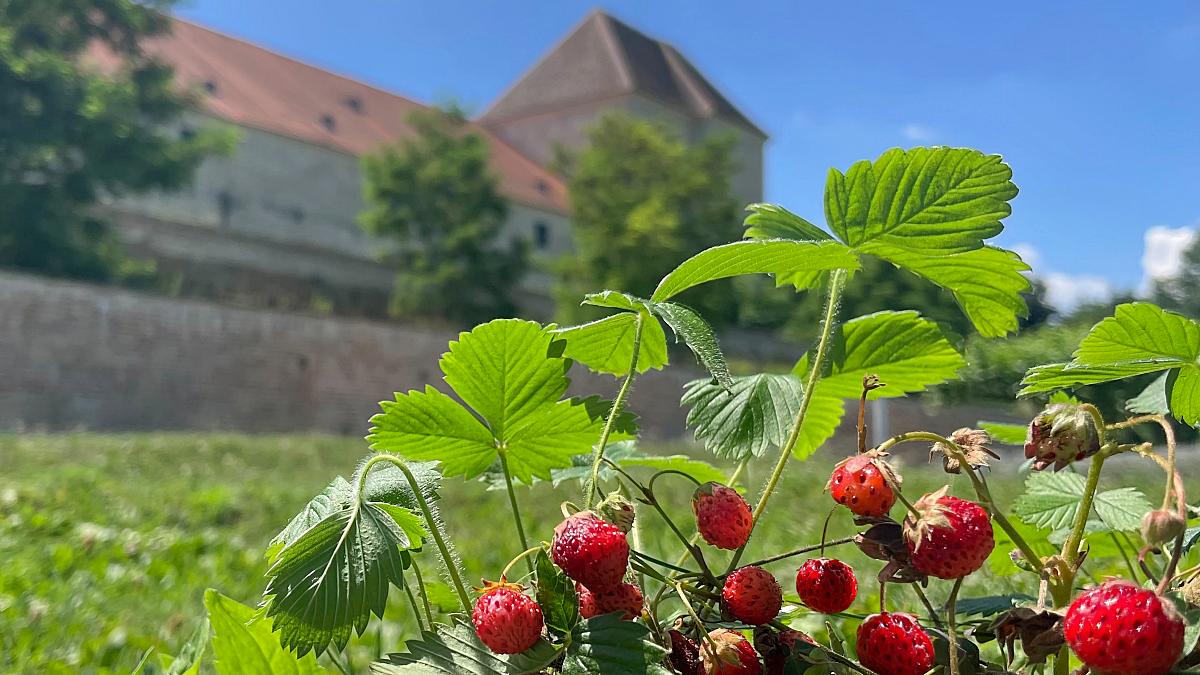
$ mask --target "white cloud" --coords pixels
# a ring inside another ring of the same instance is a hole
[[[901,133],[908,140],[916,142],[927,142],[932,141],[936,138],[937,134],[935,130],[926,126],[914,123],[909,123],[902,128]]]
[[[1187,227],[1175,228],[1163,226],[1153,226],[1144,233],[1144,250],[1142,258],[1143,275],[1139,291],[1143,296],[1151,291],[1156,280],[1174,276],[1181,268],[1183,252],[1194,242],[1197,234],[1196,229]]]
[[[1019,243],[1012,246],[1011,250],[1017,253],[1023,261],[1033,268],[1033,272],[1036,276],[1041,260],[1040,253],[1034,245],[1027,243]]]
[[[1055,308],[1064,313],[1069,312],[1083,303],[1107,300],[1113,295],[1113,287],[1106,279],[1092,275],[1072,275],[1054,272],[1039,276],[1046,286],[1046,300]]]

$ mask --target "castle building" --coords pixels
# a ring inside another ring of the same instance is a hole
[[[425,105],[188,22],[177,19],[172,34],[149,41],[146,50],[173,66],[182,85],[200,93],[202,104],[171,131],[185,136],[215,121],[236,127],[239,144],[230,156],[206,159],[187,189],[109,201],[103,208],[132,252],[157,260],[159,268],[177,280],[180,292],[232,300],[251,305],[305,310],[322,304],[350,314],[381,315],[393,282],[393,271],[375,261],[381,243],[362,232],[356,219],[363,206],[359,157],[385,144],[415,136],[407,116]],[[511,209],[504,236],[526,238],[536,255],[548,260],[571,249],[570,204],[564,181],[547,167],[557,146],[576,150],[586,142],[586,129],[607,111],[618,110],[664,123],[685,139],[694,140],[713,133],[733,134],[738,171],[732,189],[746,203],[762,199],[763,134],[673,47],[643,34],[603,12],[593,12],[471,124],[489,141],[492,167]],[[525,282],[523,303],[535,310],[548,305],[549,279],[532,273]]]

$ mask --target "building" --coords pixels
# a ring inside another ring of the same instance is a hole
[[[332,306],[345,313],[377,315],[385,309],[394,274],[374,260],[378,243],[360,231],[356,218],[363,205],[359,156],[384,144],[413,136],[406,117],[424,105],[185,21],[177,21],[172,35],[153,40],[146,49],[174,67],[180,83],[201,93],[203,105],[172,131],[185,135],[215,121],[236,126],[240,143],[230,157],[206,159],[187,190],[111,201],[104,206],[130,250],[156,259],[161,269],[176,278],[182,293],[233,300],[243,304],[293,309]],[[740,170],[734,190],[747,203],[761,199],[764,133],[752,124],[674,48],[646,36],[602,12],[594,12],[494,103],[474,124],[490,143],[493,167],[511,207],[505,236],[528,238],[537,254],[551,259],[571,247],[568,194],[563,181],[546,167],[557,144],[578,149],[589,124],[607,111],[617,109],[664,122],[690,140],[715,132],[734,133]],[[533,274],[524,284],[525,304],[534,310],[548,305],[548,279]]]

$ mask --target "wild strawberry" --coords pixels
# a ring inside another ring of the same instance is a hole
[[[708,634],[717,647],[715,653],[707,640],[702,644],[701,649],[705,675],[760,675],[762,670],[758,657],[750,642],[740,632],[724,629],[717,629]]]
[[[600,615],[602,612],[599,611],[596,601],[595,594],[581,584],[576,582],[575,586],[578,604],[579,613],[585,619]]]
[[[624,533],[628,533],[632,530],[636,517],[634,504],[617,492],[612,492],[596,508],[597,512],[604,520],[613,524]]]
[[[857,580],[851,567],[842,561],[825,558],[809,559],[801,565],[796,576],[796,590],[804,604],[815,611],[827,614],[835,614],[846,610],[853,603],[857,593]]]
[[[567,518],[555,528],[555,535],[551,550],[552,559],[566,575],[594,592],[606,589],[613,589],[621,584],[628,564],[629,548],[625,533],[615,526],[601,519],[589,511],[581,511]]]
[[[1030,422],[1024,447],[1026,458],[1034,459],[1033,470],[1042,470],[1053,465],[1055,472],[1074,461],[1083,459],[1098,452],[1100,446],[1094,420],[1088,412],[1077,404],[1058,403],[1049,405]]]
[[[644,605],[644,599],[642,591],[636,584],[628,583],[623,583],[614,589],[596,593],[594,596],[596,609],[598,614],[606,614],[616,612],[622,612],[621,620],[632,620],[640,616]]]
[[[754,646],[762,658],[765,668],[766,675],[783,675],[785,671],[790,656],[796,652],[797,644],[806,643],[816,647],[816,642],[809,636],[802,632],[787,628],[778,631],[766,625],[759,625],[754,632]]]
[[[1141,522],[1141,534],[1147,546],[1158,547],[1173,541],[1187,530],[1187,521],[1174,511],[1164,509],[1162,510],[1153,510],[1146,513]]]
[[[934,649],[929,636],[912,616],[904,613],[884,613],[870,615],[859,627],[857,632],[856,649],[859,661],[862,665],[880,675],[923,675],[934,666]]]
[[[704,675],[700,654],[700,646],[677,630],[670,630],[669,635],[671,642],[671,651],[669,655],[669,660],[673,668],[682,675]]]
[[[727,576],[722,592],[722,597],[725,607],[734,618],[747,624],[754,625],[768,623],[778,615],[782,605],[782,592],[780,586],[774,577],[764,569],[754,566],[748,566],[737,569]]]
[[[994,536],[988,513],[978,504],[947,495],[948,486],[933,493],[927,494],[914,504],[921,517],[914,519],[911,515],[904,522],[903,533],[913,567],[923,574],[945,579],[962,578],[976,571],[983,565],[995,546]]]
[[[544,622],[542,611],[536,602],[524,594],[521,585],[507,583],[503,578],[497,583],[486,583],[474,607],[472,619],[478,637],[492,651],[499,654],[517,654],[529,649],[539,640]]]
[[[706,542],[715,547],[730,550],[739,548],[748,540],[752,527],[752,514],[749,504],[733,489],[714,482],[709,482],[697,488],[692,498],[692,508],[697,520],[697,529]]]
[[[832,473],[826,488],[836,502],[845,506],[858,516],[877,518],[887,516],[896,500],[893,485],[899,485],[899,479],[880,454],[868,453],[848,458],[837,465]]]
[[[1185,624],[1172,603],[1150,590],[1142,589],[1126,581],[1114,580],[1084,591],[1069,606],[1064,623],[1066,642],[1083,663],[1095,673],[1129,675],[1158,675],[1168,672],[1182,654]]]

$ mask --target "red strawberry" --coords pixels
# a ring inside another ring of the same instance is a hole
[[[697,488],[692,498],[692,508],[697,520],[697,529],[706,542],[715,547],[730,550],[739,548],[748,540],[752,527],[752,514],[749,504],[733,489],[714,482],[709,482]]]
[[[644,603],[643,593],[637,585],[629,583],[623,583],[615,589],[609,591],[599,592],[594,595],[597,614],[606,614],[616,612],[622,612],[622,620],[632,620],[641,615]]]
[[[673,668],[682,675],[704,675],[700,654],[700,646],[677,630],[670,630],[669,634],[671,641],[671,649],[669,660]]]
[[[914,617],[904,613],[885,613],[870,615],[858,628],[856,644],[857,655],[862,665],[880,675],[923,675],[934,666],[934,649],[928,634],[922,629]]]
[[[555,535],[551,550],[553,560],[567,576],[594,591],[615,588],[621,584],[628,564],[629,548],[625,533],[615,526],[601,519],[589,511],[582,511],[567,518],[555,528]]]
[[[715,653],[706,640],[701,649],[705,675],[760,675],[762,671],[757,655],[750,642],[741,634],[735,631],[724,629],[718,629],[709,633],[709,638],[718,645]]]
[[[779,584],[771,574],[762,568],[754,566],[748,566],[737,569],[727,576],[722,592],[722,597],[726,608],[733,617],[747,624],[754,625],[768,623],[778,615],[782,605],[782,592]]]
[[[893,485],[899,485],[900,479],[883,459],[882,455],[869,452],[848,458],[837,465],[832,473],[826,488],[836,502],[847,507],[858,516],[867,517],[886,517],[896,500]]]
[[[945,579],[962,578],[978,570],[984,563],[996,544],[988,513],[978,504],[947,495],[948,486],[924,496],[913,505],[921,515],[915,520],[911,515],[904,523],[904,537],[913,567],[923,574]]]
[[[1081,661],[1095,673],[1130,675],[1159,675],[1170,670],[1182,653],[1185,624],[1172,603],[1150,590],[1142,589],[1127,581],[1115,580],[1084,591],[1072,602],[1065,616],[1064,631],[1067,643]]]
[[[599,611],[594,594],[580,583],[576,582],[575,586],[578,600],[578,608],[581,616],[585,619],[600,615],[602,612]]]
[[[827,614],[835,614],[846,610],[853,603],[857,593],[857,580],[851,567],[842,561],[825,558],[807,560],[799,569],[796,576],[796,590],[804,604],[815,611]]]
[[[816,647],[815,641],[805,633],[788,628],[777,631],[766,625],[757,626],[754,632],[754,647],[761,656],[765,666],[766,675],[783,675],[790,656],[796,652],[796,644],[805,643]]]
[[[530,649],[539,639],[544,623],[542,611],[536,602],[524,594],[521,585],[507,583],[503,578],[497,583],[486,583],[474,607],[472,618],[478,638],[492,651],[499,654],[516,654]]]

